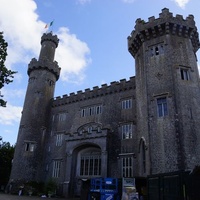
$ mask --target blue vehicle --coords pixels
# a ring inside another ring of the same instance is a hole
[[[90,189],[88,197],[88,200],[120,200],[121,198],[120,190],[120,186],[119,182],[117,178],[92,178],[90,184]]]

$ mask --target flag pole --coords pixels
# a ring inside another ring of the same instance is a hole
[[[49,29],[49,32],[53,32],[53,30],[54,20],[50,21],[52,22],[46,24],[44,28],[47,29],[46,32],[47,33]],[[51,31],[50,29],[51,27]]]
[[[51,32],[53,32],[54,22],[54,18],[50,23],[49,27],[51,27]]]

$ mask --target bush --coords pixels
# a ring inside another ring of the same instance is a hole
[[[46,184],[45,190],[46,194],[50,197],[55,195],[56,194],[57,184],[55,180],[54,179],[50,179]]]

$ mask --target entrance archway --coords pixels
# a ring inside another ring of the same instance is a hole
[[[74,151],[72,156],[73,160],[72,161],[72,165],[71,170],[72,168],[71,179],[71,191],[77,196],[87,195],[87,191],[86,188],[90,189],[89,188],[88,184],[90,179],[96,177],[101,177],[101,171],[102,161],[101,148],[95,145],[89,144],[91,145],[84,145],[77,147]]]

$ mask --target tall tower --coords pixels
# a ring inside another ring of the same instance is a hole
[[[136,77],[137,135],[138,133],[138,175],[143,176],[150,174],[169,172],[173,171],[193,169],[196,165],[200,165],[200,94],[199,75],[197,65],[196,53],[199,48],[199,39],[197,29],[195,25],[194,17],[190,15],[185,19],[180,15],[173,16],[168,9],[164,8],[157,19],[150,17],[148,22],[137,18],[135,29],[128,38],[128,50],[135,59]]]
[[[46,129],[48,125],[49,115],[50,117],[51,100],[54,95],[55,84],[59,77],[60,69],[56,61],[54,61],[55,49],[57,48],[59,40],[56,35],[52,35],[52,33],[48,33],[42,35],[41,42],[41,49],[39,58],[37,61],[34,57],[31,61],[28,67],[29,80],[24,103],[18,136],[14,157],[12,170],[10,180],[33,181],[39,181],[41,176],[42,171],[45,170],[41,167],[43,156],[45,139],[46,135]]]

